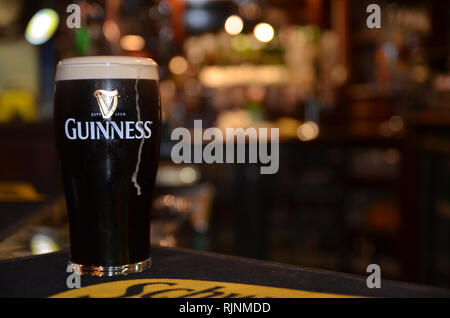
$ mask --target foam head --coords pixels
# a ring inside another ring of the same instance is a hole
[[[91,56],[87,57],[79,57],[64,59],[57,64],[55,81],[87,79],[105,79],[109,78],[114,79],[145,79],[158,80],[158,66],[156,62],[148,58],[117,56]]]

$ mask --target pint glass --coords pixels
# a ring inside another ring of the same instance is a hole
[[[158,66],[152,59],[129,57],[98,56],[65,59],[57,64],[54,99],[54,122],[56,146],[60,160],[70,228],[70,251],[69,262],[76,273],[100,276],[110,276],[142,271],[151,266],[150,247],[150,215],[151,201],[159,158],[161,119],[158,73]]]

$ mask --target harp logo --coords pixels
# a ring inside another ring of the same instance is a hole
[[[117,107],[118,103],[118,99],[119,97],[117,89],[113,91],[101,90],[97,90],[94,92],[94,96],[97,100],[98,105],[100,110],[102,114],[103,119],[107,119],[111,117],[114,113]]]

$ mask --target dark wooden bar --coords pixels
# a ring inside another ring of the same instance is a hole
[[[166,288],[181,285],[186,291],[169,292],[158,289],[159,293],[155,293],[155,297],[240,297],[322,297],[366,296],[371,297],[450,297],[450,290],[383,280],[380,289],[369,289],[366,284],[366,277],[302,267],[210,253],[174,248],[153,247],[152,252],[153,267],[143,273],[111,278],[103,277],[81,277],[81,289],[76,291],[78,297],[102,297],[107,289],[109,297],[130,296],[143,296],[146,285],[163,284]],[[0,297],[48,297],[69,291],[66,281],[70,274],[66,272],[68,254],[65,251],[50,254],[0,262]],[[127,280],[134,280],[125,285],[111,284],[110,288],[88,289],[96,284],[112,283],[120,281],[126,283]],[[226,283],[249,284],[248,294],[244,294],[238,286],[230,285]],[[287,289],[281,292],[277,290],[264,290],[263,286]],[[70,293],[58,296],[69,297]],[[124,290],[124,285],[129,287]]]

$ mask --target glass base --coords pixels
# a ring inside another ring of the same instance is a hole
[[[83,265],[75,263],[69,260],[69,265],[71,265],[72,272],[79,275],[98,276],[111,276],[126,275],[132,273],[137,273],[142,272],[147,269],[151,267],[151,258],[147,258],[149,259],[137,263],[118,266],[103,266]]]

